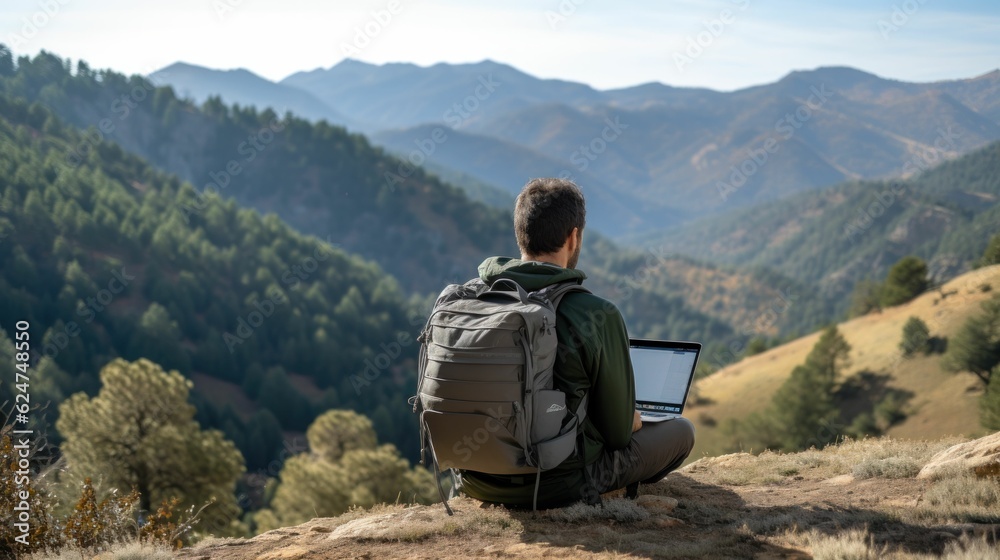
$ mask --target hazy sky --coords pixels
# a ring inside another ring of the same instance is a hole
[[[927,81],[977,76],[1000,66],[1000,0],[848,0],[833,2],[778,0],[655,1],[565,0],[509,0],[502,2],[403,0],[172,0],[161,2],[130,0],[3,0],[0,16],[0,39],[18,55],[33,55],[41,49],[89,62],[92,67],[146,74],[179,60],[218,69],[245,68],[275,81],[297,71],[331,66],[348,56],[373,63],[409,61],[424,66],[438,62],[476,62],[487,58],[510,64],[536,76],[581,81],[602,89],[658,81],[672,85],[703,86],[726,90],[774,81],[792,70],[847,64],[885,77],[911,81]]]

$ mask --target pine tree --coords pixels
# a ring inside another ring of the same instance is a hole
[[[925,291],[930,284],[927,276],[928,270],[926,263],[922,260],[913,256],[907,256],[896,263],[890,270],[881,292],[881,302],[883,306],[895,306],[911,300]]]
[[[392,444],[378,445],[371,422],[364,416],[345,410],[331,410],[318,418],[309,428],[307,435],[311,452],[297,455],[286,460],[280,474],[280,481],[274,493],[270,508],[256,513],[257,531],[300,523],[317,516],[337,516],[353,506],[368,507],[378,503],[401,501],[427,503],[435,498],[436,492],[432,475],[421,467],[411,467]]]
[[[985,392],[980,398],[980,415],[981,425],[990,430],[1000,430],[1000,380],[1000,365],[994,368]]]
[[[0,43],[0,76],[12,76],[15,72],[13,57],[9,48],[4,44]]]
[[[837,434],[834,428],[834,422],[840,414],[834,399],[835,390],[839,373],[847,363],[850,346],[835,327],[828,327],[807,357],[805,364],[795,367],[790,376],[774,395],[767,414],[775,423],[777,439],[782,450],[795,451],[814,446],[821,448],[835,440]]]
[[[140,319],[138,327],[129,344],[130,354],[136,358],[146,358],[169,369],[177,369],[185,372],[190,369],[190,361],[187,352],[181,347],[182,335],[179,327],[166,308],[155,302],[150,304]]]
[[[156,364],[144,359],[132,363],[117,358],[100,371],[102,386],[96,397],[90,398],[84,393],[74,394],[60,406],[60,417],[56,425],[65,440],[62,449],[69,473],[79,478],[100,475],[104,483],[125,493],[134,488],[140,492],[139,509],[149,512],[152,505],[176,495],[181,498],[183,506],[199,507],[214,499],[215,503],[204,512],[203,528],[214,533],[230,534],[242,532],[234,492],[236,481],[245,469],[240,451],[217,430],[203,431],[194,419],[195,408],[187,401],[192,383],[175,371],[166,373]]]
[[[1000,233],[992,237],[984,253],[977,264],[980,266],[988,266],[996,264],[1000,264]]]
[[[967,319],[958,332],[949,342],[942,364],[951,371],[969,371],[981,379],[985,385],[989,383],[992,370],[1000,363],[1000,294],[982,303],[983,312]]]
[[[903,336],[899,346],[904,356],[909,357],[919,352],[926,353],[929,348],[930,334],[926,323],[919,318],[911,316],[904,325],[902,332]]]

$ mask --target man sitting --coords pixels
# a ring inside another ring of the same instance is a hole
[[[614,304],[594,294],[577,292],[566,295],[558,308],[556,327],[559,348],[554,367],[554,388],[567,393],[567,408],[575,411],[586,394],[589,399],[584,425],[582,458],[575,453],[557,467],[541,474],[538,502],[539,507],[556,507],[581,500],[592,501],[600,493],[628,487],[633,497],[638,483],[654,483],[682,464],[694,445],[694,426],[684,418],[643,425],[635,408],[635,386],[629,352],[629,339],[622,315]],[[530,292],[560,282],[587,277],[576,268],[581,249],[586,209],[582,192],[573,182],[552,178],[530,180],[517,197],[514,216],[515,234],[522,258],[491,257],[478,266],[480,278],[489,285],[501,278],[513,279]],[[531,506],[536,476],[494,475],[471,471],[462,471],[463,492],[480,500],[515,506]]]

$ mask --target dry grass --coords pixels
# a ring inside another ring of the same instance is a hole
[[[811,479],[825,479],[847,474],[859,479],[874,478],[903,478],[915,476],[920,469],[933,455],[963,440],[959,438],[948,438],[934,442],[918,441],[902,441],[887,437],[847,440],[819,451],[814,449],[797,453],[786,453],[765,451],[757,455],[741,453],[701,459],[686,466],[684,472],[712,471],[714,483],[733,486],[778,484],[796,476]]]
[[[452,499],[455,516],[447,516],[440,504],[412,507],[385,505],[366,510],[357,509],[335,519],[316,519],[301,525],[265,533],[253,539],[207,541],[181,552],[181,557],[238,560],[261,557],[303,557],[448,558],[491,557],[536,559],[554,557],[589,558],[824,558],[863,559],[996,558],[996,524],[1000,524],[1000,480],[978,478],[960,471],[943,472],[935,481],[909,476],[938,452],[959,442],[955,439],[933,442],[913,442],[871,438],[794,454],[764,452],[760,455],[740,454],[701,460],[653,485],[642,485],[640,493],[669,496],[679,501],[669,515],[646,510],[616,493],[604,497],[604,508],[581,505],[536,512],[493,507],[465,497]]]
[[[524,529],[519,521],[512,518],[503,508],[489,508],[475,511],[461,516],[457,516],[437,526],[412,526],[403,524],[377,539],[386,542],[419,542],[433,537],[450,536],[459,536],[469,534],[491,538],[497,538],[505,533],[518,534]]]
[[[889,435],[904,438],[935,438],[960,435],[977,436],[985,433],[979,425],[977,400],[979,393],[973,389],[978,382],[971,376],[951,373],[940,368],[940,354],[903,361],[896,360],[903,323],[911,316],[917,316],[929,325],[933,335],[952,337],[967,317],[980,311],[979,303],[993,295],[978,288],[983,282],[1000,288],[1000,265],[974,271],[953,280],[943,287],[944,292],[957,292],[941,301],[938,292],[929,292],[909,303],[842,323],[837,327],[852,347],[848,376],[863,370],[891,375],[890,387],[913,392],[908,418],[889,430]],[[801,364],[818,339],[818,334],[812,334],[746,359],[698,382],[699,394],[707,404],[692,404],[685,413],[696,425],[698,439],[690,460],[727,453],[730,443],[721,430],[704,424],[705,417],[720,426],[733,419],[738,420],[766,407],[774,393],[796,365]]]
[[[81,560],[93,558],[95,560],[171,560],[175,558],[174,553],[166,547],[140,543],[134,542],[118,543],[112,545],[106,550],[102,551],[95,556],[91,553],[75,547],[65,547],[58,551],[47,553],[38,553],[25,557],[25,560]]]
[[[993,478],[979,479],[972,475],[964,473],[953,477],[938,479],[927,491],[920,505],[906,514],[906,518],[921,522],[980,523],[1000,523],[1000,480]]]
[[[830,535],[813,530],[801,533],[789,533],[786,537],[789,541],[809,551],[815,560],[989,560],[998,558],[997,547],[986,540],[964,536],[945,546],[942,555],[906,551],[902,547],[876,543],[875,537],[866,529],[853,529]]]
[[[581,502],[567,507],[548,510],[544,513],[550,520],[568,523],[574,523],[578,524],[609,520],[621,523],[635,523],[649,519],[649,512],[636,504],[635,501],[622,498],[604,499],[603,506],[587,505]]]
[[[879,459],[867,459],[855,466],[852,472],[853,476],[858,479],[877,478],[907,478],[912,477],[919,473],[922,466],[923,465],[911,457],[888,457]]]

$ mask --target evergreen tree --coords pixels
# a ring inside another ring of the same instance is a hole
[[[967,371],[976,375],[985,384],[989,384],[991,372],[1000,362],[1000,294],[980,304],[983,312],[967,319],[958,332],[949,342],[948,349],[943,358],[942,365],[952,371]]]
[[[899,345],[900,349],[905,357],[909,357],[917,353],[926,353],[929,348],[930,334],[926,323],[917,317],[911,316],[904,325],[902,332],[903,338]]]
[[[795,367],[789,377],[773,396],[771,404],[759,415],[753,415],[742,425],[734,427],[743,446],[774,448],[789,451],[797,451],[813,446],[820,448],[835,441],[837,434],[834,429],[834,421],[839,417],[839,410],[835,401],[835,391],[839,374],[847,364],[850,347],[836,328],[832,326],[825,330],[803,364]]]
[[[983,255],[978,262],[979,266],[988,266],[996,264],[1000,264],[1000,233],[992,237]]]
[[[254,471],[260,469],[265,469],[270,462],[276,458],[282,446],[282,436],[281,425],[276,417],[269,410],[263,409],[256,412],[246,424],[245,453],[248,470]]]
[[[62,449],[69,473],[78,479],[100,476],[104,483],[127,494],[133,487],[140,492],[140,509],[149,511],[151,506],[176,495],[184,506],[200,507],[214,498],[215,503],[205,510],[203,528],[214,533],[242,533],[234,492],[236,481],[245,469],[240,451],[217,430],[203,431],[194,419],[194,407],[187,401],[192,383],[176,372],[165,373],[158,365],[144,359],[132,363],[117,358],[103,368],[100,373],[102,388],[93,399],[82,393],[76,393],[61,405],[57,428],[65,440]]]
[[[427,503],[435,499],[436,491],[431,473],[421,467],[412,468],[392,444],[378,446],[371,423],[368,419],[352,411],[332,410],[317,418],[307,432],[311,453],[299,454],[286,460],[280,474],[280,479],[269,508],[256,513],[257,531],[301,523],[314,517],[337,516],[353,506],[369,507],[375,504],[398,501]]]
[[[132,338],[129,346],[131,355],[135,358],[145,358],[160,364],[169,369],[176,369],[187,372],[190,368],[190,360],[187,353],[181,346],[182,337],[180,329],[176,321],[170,315],[167,309],[158,303],[153,302],[141,316],[137,329]]]
[[[0,43],[0,77],[10,76],[14,74],[15,68],[12,54],[9,48],[4,44]]]
[[[358,449],[374,449],[378,440],[371,419],[348,410],[330,410],[317,418],[310,426],[306,434],[312,451],[329,462],[337,462],[347,452]]]
[[[925,261],[913,256],[907,256],[896,263],[891,269],[881,291],[881,302],[883,306],[895,306],[911,300],[925,291],[929,287],[928,270]]]
[[[980,398],[980,413],[981,425],[990,430],[1000,430],[1000,380],[1000,365],[994,368],[985,392]]]

